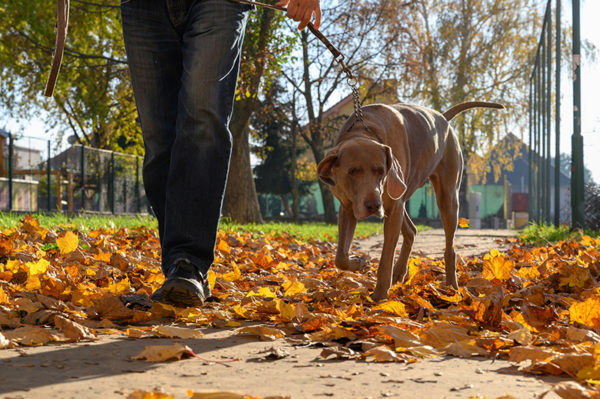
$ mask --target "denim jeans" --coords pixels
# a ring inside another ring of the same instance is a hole
[[[134,94],[140,119],[145,149],[143,169],[144,186],[147,197],[158,220],[159,233],[162,250],[162,267],[165,275],[178,259],[187,259],[205,276],[214,259],[214,249],[231,154],[232,136],[228,126],[232,112],[242,44],[249,6],[229,0],[121,0],[121,9],[123,32]]]

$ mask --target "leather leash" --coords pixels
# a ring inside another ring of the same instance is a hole
[[[58,0],[57,7],[57,21],[55,26],[56,38],[50,73],[45,88],[44,95],[48,97],[52,97],[55,88],[62,61],[68,29],[69,14],[70,6],[70,0]]]

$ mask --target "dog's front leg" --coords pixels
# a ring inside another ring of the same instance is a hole
[[[357,271],[363,268],[366,263],[356,256],[349,256],[349,251],[355,230],[357,221],[352,212],[344,211],[343,207],[339,207],[338,228],[338,244],[335,261],[337,267],[343,270]]]
[[[371,297],[375,301],[386,299],[388,295],[389,288],[391,287],[394,255],[403,221],[404,211],[404,203],[398,200],[389,214],[385,217],[384,224],[384,242],[379,267],[377,273],[377,281],[375,289]]]

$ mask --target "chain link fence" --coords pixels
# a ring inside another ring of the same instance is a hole
[[[0,210],[5,211],[36,212],[42,211],[75,213],[80,212],[88,212],[104,214],[123,214],[150,213],[150,208],[143,188],[142,175],[142,157],[78,145],[74,145],[63,151],[52,151],[50,141],[32,137],[16,137],[9,133],[0,129]]]

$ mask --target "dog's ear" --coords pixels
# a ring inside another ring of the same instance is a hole
[[[386,182],[388,195],[394,200],[400,199],[406,190],[406,185],[404,181],[403,173],[400,165],[389,146],[384,146],[386,153],[387,165],[387,169]]]
[[[335,182],[332,178],[332,169],[338,159],[337,147],[332,149],[326,154],[324,159],[318,164],[317,171],[320,180],[326,184],[331,186],[335,186]]]

